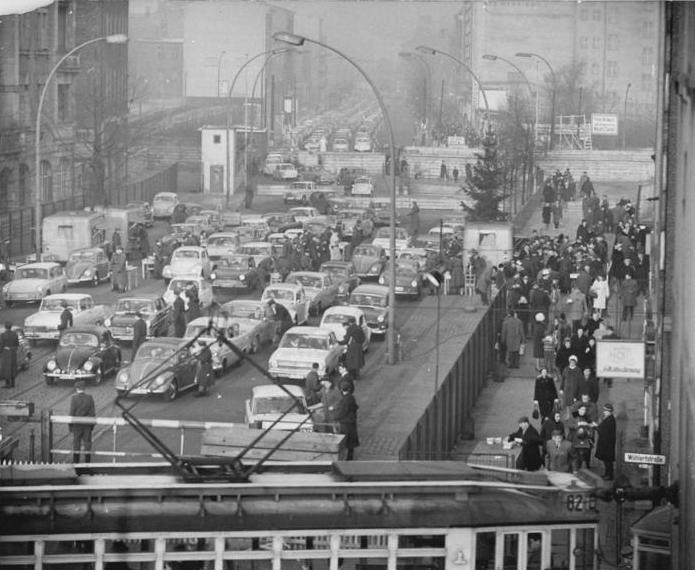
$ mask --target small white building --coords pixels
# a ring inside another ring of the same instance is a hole
[[[245,176],[245,165],[253,159],[253,155],[264,148],[264,144],[259,145],[259,139],[264,140],[267,131],[251,128],[247,129],[243,126],[204,126],[200,128],[201,136],[202,186],[204,194],[215,194],[220,196],[233,195],[237,192],[243,191]],[[229,165],[229,176],[227,176],[227,165]],[[244,151],[248,147],[248,154]]]

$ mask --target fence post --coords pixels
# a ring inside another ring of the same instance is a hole
[[[51,434],[49,429],[50,419],[44,410],[42,410],[40,416],[40,425],[41,447],[41,461],[46,463],[49,459],[49,451],[52,447],[52,443],[49,439]]]
[[[29,446],[29,451],[30,461],[33,463],[35,460],[35,430],[33,427],[30,429]]]
[[[181,457],[184,453],[185,430],[185,427],[182,426],[180,429],[180,443],[179,454]]]
[[[117,424],[114,422],[112,425],[112,453],[113,451],[112,459],[112,463],[116,463],[117,440]]]

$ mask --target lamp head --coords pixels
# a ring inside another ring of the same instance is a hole
[[[402,51],[398,53],[399,58],[400,57],[412,57],[414,54],[412,52],[408,52]]]
[[[293,46],[302,46],[305,42],[306,38],[302,36],[288,32],[278,32],[273,34],[273,38],[277,41],[283,42]]]
[[[421,45],[416,47],[416,51],[427,55],[436,55],[439,51],[434,48],[433,48]]]
[[[533,56],[534,55],[528,52],[518,52],[514,55],[516,55],[516,57],[529,58]]]
[[[105,40],[107,43],[116,44],[123,44],[127,42],[128,40],[128,36],[124,34],[115,34],[107,36],[106,36]]]
[[[492,61],[496,61],[498,58],[498,56],[490,54],[484,54],[482,57],[482,59]]]

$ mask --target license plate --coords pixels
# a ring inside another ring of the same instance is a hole
[[[396,292],[402,292],[404,291],[404,287],[400,286],[396,286],[395,289]]]

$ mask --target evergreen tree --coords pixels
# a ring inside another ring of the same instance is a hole
[[[503,183],[503,170],[498,155],[498,142],[495,133],[489,127],[482,141],[483,153],[476,153],[477,162],[470,170],[467,180],[467,186],[466,193],[473,202],[471,206],[464,204],[465,209],[467,210],[472,221],[500,221],[506,219],[506,214],[500,210],[500,203],[504,198]]]

